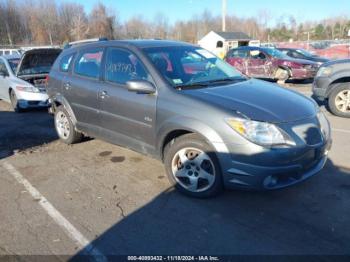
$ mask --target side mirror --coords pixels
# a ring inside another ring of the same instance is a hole
[[[128,90],[132,92],[135,92],[143,94],[151,94],[156,92],[156,89],[153,84],[148,81],[144,80],[129,80],[131,81],[127,81],[126,85],[127,85]]]

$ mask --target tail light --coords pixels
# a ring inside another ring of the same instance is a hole
[[[46,86],[47,85],[48,85],[49,80],[50,78],[48,74],[45,79]]]

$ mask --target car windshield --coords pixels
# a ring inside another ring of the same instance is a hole
[[[234,68],[208,51],[199,47],[185,46],[181,46],[179,47],[167,47],[145,48],[145,52],[158,70],[171,85],[177,88],[180,87],[190,86],[195,87],[206,87],[215,84],[224,84],[233,81],[243,81],[247,79]]]
[[[271,56],[276,58],[283,59],[289,59],[289,57],[280,51],[276,49],[272,48],[267,48],[263,50],[265,51],[265,52]]]
[[[18,65],[20,61],[20,59],[9,59],[8,62],[10,66],[13,73],[16,72]]]

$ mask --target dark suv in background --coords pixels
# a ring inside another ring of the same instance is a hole
[[[316,99],[322,101],[327,101],[330,111],[334,114],[341,117],[350,117],[350,59],[346,59],[344,60],[339,60],[326,63],[321,66],[314,80],[313,87],[313,94]]]
[[[297,93],[263,81],[246,78],[228,64],[202,48],[185,43],[159,40],[135,40],[131,41],[101,41],[77,46],[65,49],[56,61],[50,73],[48,90],[55,118],[55,126],[60,139],[68,144],[80,141],[83,135],[100,138],[157,158],[163,161],[170,181],[182,192],[194,197],[206,197],[214,195],[221,191],[224,186],[248,189],[275,189],[293,185],[310,177],[323,169],[331,142],[329,123],[314,101]]]

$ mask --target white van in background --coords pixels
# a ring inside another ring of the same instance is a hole
[[[21,55],[21,51],[18,49],[11,49],[5,48],[7,49],[0,49],[0,56],[5,55],[19,55],[19,56]]]

